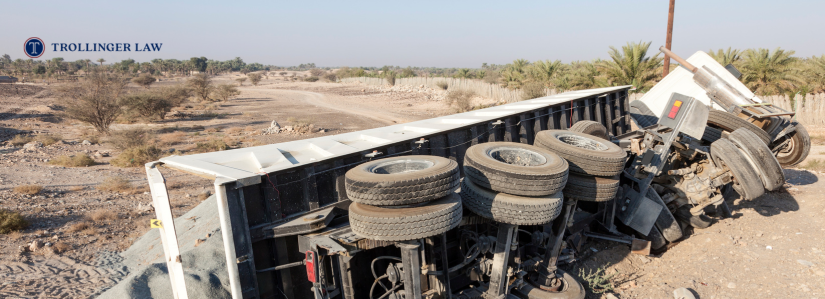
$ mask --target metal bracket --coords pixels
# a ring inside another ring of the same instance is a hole
[[[152,196],[153,204],[157,219],[160,219],[163,225],[159,230],[167,264],[167,267],[172,286],[173,295],[175,299],[188,299],[182,264],[180,257],[181,254],[176,234],[175,226],[167,190],[164,177],[157,167],[161,162],[146,163],[145,167]]]
[[[382,154],[383,153],[376,150],[375,150],[371,153],[366,154],[363,156],[367,157],[372,158]]]

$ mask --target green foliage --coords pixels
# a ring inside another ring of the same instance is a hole
[[[744,52],[744,56],[741,62],[741,67],[743,75],[741,79],[744,84],[755,93],[760,95],[779,94],[795,90],[802,85],[803,80],[799,73],[797,59],[791,56],[796,52],[792,51],[787,51],[777,48],[772,53],[769,49],[750,49]]]
[[[320,78],[313,76],[308,77],[304,78],[304,81],[311,82],[315,82],[319,80]]]
[[[718,49],[716,53],[711,50],[708,51],[709,56],[713,58],[720,64],[723,66],[727,66],[728,64],[732,64],[736,65],[741,58],[739,50],[729,47],[725,52],[723,49]]]
[[[521,89],[522,93],[521,96],[522,100],[527,100],[546,96],[545,86],[538,82],[528,82],[527,84],[523,85]]]
[[[250,79],[249,80],[253,85],[257,86],[259,82],[260,82],[262,78],[261,74],[257,73],[250,73],[246,76]]]
[[[815,56],[807,60],[806,69],[805,73],[809,75],[808,76],[807,81],[810,87],[812,92],[825,92],[825,55],[818,57]]]
[[[535,62],[525,69],[528,76],[531,81],[539,83],[547,87],[553,87],[553,80],[564,70],[565,66],[560,60],[552,61],[548,60],[542,61],[540,60]]]
[[[214,87],[213,86],[211,80],[208,75],[202,73],[200,74],[196,74],[189,78],[187,82],[188,87],[192,90],[193,93],[203,101],[207,101],[210,99],[208,97]]]
[[[365,70],[361,68],[356,68],[342,67],[336,72],[336,76],[339,78],[360,77],[366,76],[366,74]]]
[[[142,74],[137,77],[133,78],[131,81],[134,83],[144,87],[145,88],[149,88],[151,84],[155,83],[157,80],[156,78],[148,74]]]
[[[659,57],[658,53],[653,57],[646,56],[651,43],[638,42],[640,43],[628,42],[620,51],[616,48],[611,46],[609,52],[610,60],[602,61],[597,64],[598,70],[604,73],[610,85],[632,85],[637,88],[636,92],[645,92],[654,85],[657,80],[661,77],[661,70],[663,59]]]
[[[219,99],[223,101],[227,101],[233,96],[240,95],[241,92],[232,84],[221,84],[216,87],[213,93]]]
[[[49,164],[67,167],[83,167],[92,166],[96,164],[94,160],[85,153],[79,153],[75,155],[66,155],[58,157],[49,161]]]
[[[381,75],[386,80],[389,85],[395,85],[396,74],[394,71],[390,70],[385,70],[387,71],[383,71]]]
[[[138,117],[149,120],[165,119],[165,115],[175,106],[172,102],[168,101],[163,95],[155,92],[142,92],[127,95],[121,98],[120,103],[126,112],[126,116]]]
[[[205,72],[207,67],[207,63],[208,59],[204,57],[191,57],[189,61],[190,67],[194,70],[200,72]]]
[[[142,145],[125,149],[121,154],[111,160],[111,164],[118,167],[139,167],[149,162],[157,160],[161,156],[162,150],[152,145]]]
[[[0,234],[7,234],[15,231],[19,231],[25,229],[30,224],[22,216],[19,212],[16,212],[3,209],[0,209]]]
[[[618,273],[618,271],[613,273],[609,275],[605,275],[605,268],[599,268],[594,272],[590,269],[586,275],[584,270],[580,268],[579,275],[586,283],[586,285],[592,293],[597,294],[613,291],[614,287],[612,282],[609,280],[612,278]]]
[[[397,76],[400,78],[406,78],[415,77],[416,75],[415,71],[410,67],[406,67],[408,68],[403,69],[399,75]]]

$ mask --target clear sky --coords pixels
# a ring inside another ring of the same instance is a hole
[[[665,42],[668,0],[644,1],[575,1],[282,1],[4,1],[0,8],[0,54],[10,54],[13,59],[24,58],[23,43],[29,37],[40,37],[47,43],[164,43],[160,52],[53,52],[50,46],[41,59],[63,57],[67,60],[104,58],[109,62],[130,58],[140,61],[162,58],[187,59],[194,56],[225,60],[240,56],[244,61],[286,66],[312,62],[319,66],[397,66],[479,67],[482,63],[503,64],[519,58],[531,60],[548,59],[566,61],[606,58],[609,46],[620,46],[629,41],[652,41],[651,49],[656,49]],[[686,57],[696,51],[721,48],[781,48],[796,50],[796,56],[822,55],[825,51],[825,16],[825,1],[785,0],[676,0],[673,51]]]

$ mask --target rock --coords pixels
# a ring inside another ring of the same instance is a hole
[[[727,284],[727,288],[734,289],[736,288],[736,284],[732,282],[730,282]]]
[[[154,208],[152,203],[149,203],[145,204],[139,203],[135,210],[138,212],[150,212],[154,210]]]
[[[44,145],[40,142],[38,141],[35,141],[27,143],[22,147],[27,151],[33,151],[37,149],[38,148],[42,148],[43,146]]]
[[[800,259],[796,261],[798,262],[798,263],[808,267],[813,267],[814,265],[813,263],[806,260],[802,260]]]
[[[695,299],[695,296],[687,289],[683,287],[684,288],[680,288],[673,291],[674,297],[676,299]]]
[[[81,143],[81,145],[85,145],[88,146],[93,144],[91,142],[87,140],[83,140]]]
[[[29,246],[29,251],[34,252],[38,250],[43,247],[43,243],[39,240],[34,240]]]
[[[607,294],[603,294],[601,298],[604,299],[619,299],[616,296],[610,293],[605,293]]]

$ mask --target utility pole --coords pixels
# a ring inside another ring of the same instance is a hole
[[[674,13],[675,0],[670,0],[669,9],[668,21],[667,30],[666,43],[665,47],[669,50],[671,50],[673,25]],[[669,72],[671,58],[665,54],[663,70],[663,77],[667,76]]]

